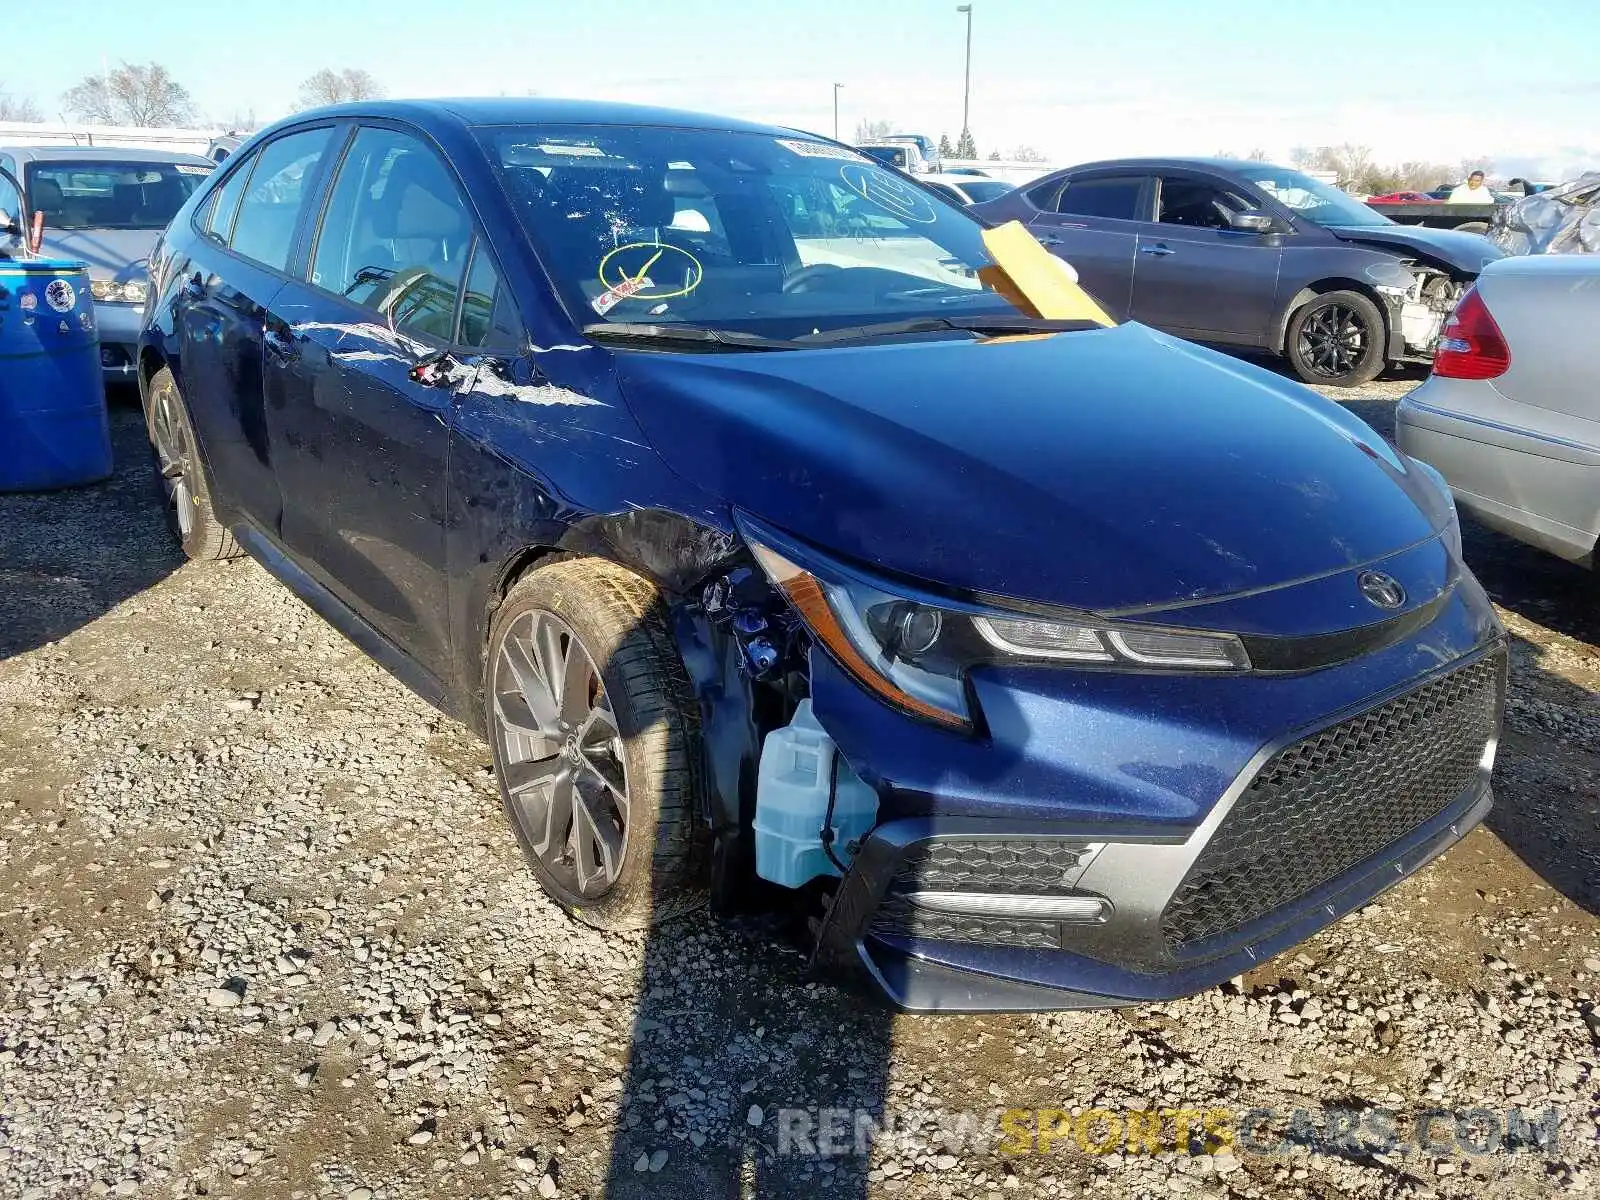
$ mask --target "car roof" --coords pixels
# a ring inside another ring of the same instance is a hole
[[[1151,170],[1194,168],[1227,171],[1264,168],[1276,170],[1294,169],[1267,162],[1256,160],[1243,160],[1221,157],[1134,157],[1090,162],[1075,165],[1067,169],[1073,171],[1107,168]]]
[[[998,183],[1013,186],[1007,181],[987,176],[978,176],[944,173],[931,173],[917,176],[919,181],[926,182],[942,183],[947,185],[962,186],[973,184],[979,184]]]
[[[140,147],[118,146],[92,147],[47,145],[22,146],[0,145],[0,152],[11,155],[20,161],[76,161],[89,162],[100,161],[170,163],[215,166],[212,161],[200,155]]]
[[[286,125],[329,116],[382,118],[409,122],[425,128],[446,124],[467,127],[536,124],[577,124],[705,129],[719,131],[764,133],[775,136],[802,136],[822,140],[821,136],[783,127],[671,108],[590,100],[499,97],[386,100],[353,102],[298,113],[280,124]]]

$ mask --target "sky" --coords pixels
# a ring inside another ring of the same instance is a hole
[[[981,154],[1030,146],[1058,165],[1125,155],[1264,151],[1281,162],[1293,147],[1349,142],[1369,145],[1378,161],[1493,159],[1500,174],[1554,179],[1600,162],[1600,2],[1588,0],[1226,0],[973,0],[970,124]],[[0,88],[34,98],[51,120],[61,115],[61,92],[105,63],[160,61],[188,88],[200,112],[218,124],[249,112],[265,122],[291,111],[303,78],[322,67],[366,69],[393,96],[536,94],[655,103],[833,133],[833,83],[839,82],[839,133],[848,140],[861,119],[887,119],[903,130],[956,137],[961,127],[966,20],[952,0],[567,0],[145,0],[80,0],[72,5],[29,6],[26,31],[0,68]]]

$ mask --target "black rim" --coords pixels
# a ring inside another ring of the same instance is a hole
[[[534,856],[561,886],[586,899],[598,898],[615,884],[625,862],[630,804],[623,745],[612,704],[588,651],[565,620],[548,611],[532,610],[514,619],[495,658],[491,687],[494,740],[513,814]]]
[[[1302,324],[1297,339],[1297,349],[1301,361],[1317,376],[1332,379],[1348,375],[1360,365],[1369,351],[1372,341],[1371,332],[1361,315],[1348,305],[1335,302],[1314,310]]]

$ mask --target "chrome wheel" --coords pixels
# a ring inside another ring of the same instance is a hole
[[[1367,353],[1372,335],[1359,315],[1352,308],[1334,302],[1316,311],[1305,320],[1299,332],[1298,347],[1300,358],[1318,375],[1332,379],[1347,375],[1361,362]]]
[[[192,480],[193,464],[193,450],[186,421],[176,409],[179,402],[173,389],[165,388],[155,392],[152,426],[152,439],[157,458],[159,475],[166,496],[169,512],[180,537],[187,543],[195,524],[195,506]]]
[[[622,742],[613,708],[591,656],[566,622],[549,611],[533,610],[519,616],[504,635],[491,678],[493,737],[512,810],[529,846],[546,870],[568,890],[590,900],[606,892],[615,882],[623,866],[629,829],[629,794]]]

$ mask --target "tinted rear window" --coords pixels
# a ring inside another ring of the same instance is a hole
[[[1056,203],[1056,211],[1067,214],[1130,220],[1140,220],[1139,201],[1144,181],[1141,177],[1103,177],[1070,181],[1062,191]]]

